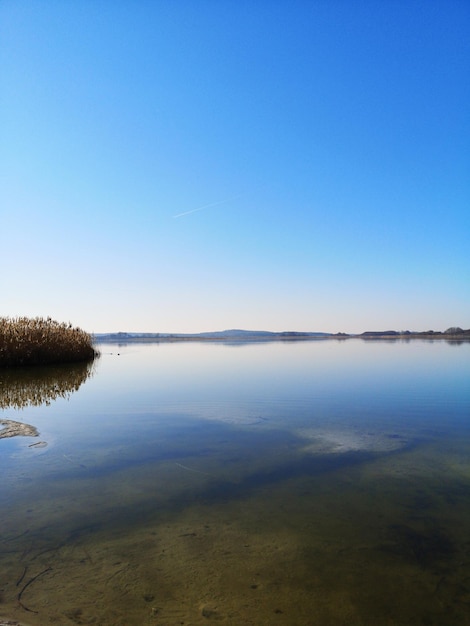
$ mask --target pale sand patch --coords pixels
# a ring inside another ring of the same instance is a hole
[[[304,451],[318,454],[334,454],[350,452],[389,452],[401,449],[410,443],[410,439],[405,436],[394,433],[372,432],[341,430],[320,430],[318,429],[297,429],[296,434],[309,441],[303,449]]]
[[[12,420],[8,420],[0,419],[0,424],[4,426],[4,428],[0,430],[0,438],[8,438],[18,436],[27,436],[36,437],[40,435],[37,430],[34,426],[20,422]]]

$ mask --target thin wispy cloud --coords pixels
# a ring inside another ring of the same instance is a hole
[[[228,203],[240,197],[242,194],[223,200],[208,204],[177,214],[173,216],[174,219],[189,215],[196,212],[213,207]]]

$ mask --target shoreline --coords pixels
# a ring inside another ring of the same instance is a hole
[[[439,332],[410,333],[370,332],[358,335],[341,333],[333,334],[285,333],[252,333],[240,335],[229,335],[216,333],[190,334],[112,333],[94,336],[94,342],[98,344],[103,343],[169,343],[192,342],[208,342],[236,344],[249,343],[290,342],[320,341],[331,340],[341,341],[355,339],[366,341],[407,342],[411,340],[444,340],[452,343],[470,341],[470,332],[466,331],[460,334],[450,334]]]

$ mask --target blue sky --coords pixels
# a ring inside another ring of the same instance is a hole
[[[337,0],[299,1],[264,0],[134,1],[42,1],[4,0],[0,5],[0,123],[1,315],[50,316],[93,332],[116,331],[194,332],[232,328],[358,332],[371,329],[443,330],[452,325],[470,328],[470,4],[466,1]]]

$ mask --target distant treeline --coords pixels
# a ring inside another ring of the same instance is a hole
[[[16,318],[0,317],[0,367],[4,367],[28,365],[39,365],[67,363],[93,360],[98,354],[93,345],[92,335],[69,324],[58,322],[49,318],[45,319],[38,317],[34,318],[20,317]]]
[[[416,332],[417,331],[367,331],[359,335],[359,337],[366,338],[377,338],[402,337],[425,338],[429,337],[438,338],[440,337],[448,339],[453,337],[458,338],[470,338],[470,329],[464,330],[459,327],[451,327],[442,332],[432,330]]]

